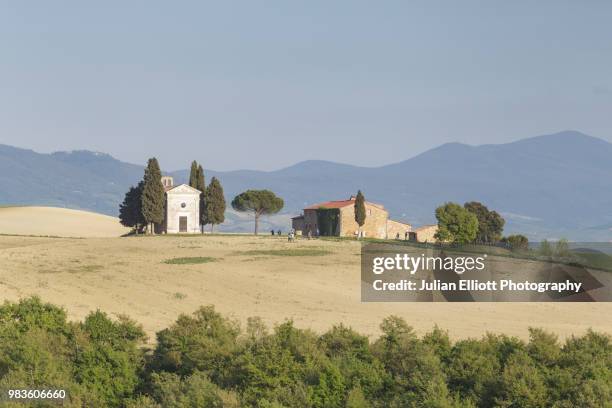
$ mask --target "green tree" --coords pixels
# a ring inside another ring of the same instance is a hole
[[[65,310],[33,298],[20,300],[18,304],[5,302],[0,308],[0,389],[34,388],[39,389],[65,389],[69,397],[65,402],[66,406],[116,407],[123,406],[123,401],[133,396],[144,366],[142,345],[144,338],[143,330],[125,317],[112,322],[101,312],[93,312],[81,323],[67,322]],[[51,402],[34,401],[27,406],[50,407],[57,404]]]
[[[126,317],[121,316],[118,321],[113,321],[103,312],[97,311],[89,314],[79,326],[79,334],[75,336],[74,375],[76,380],[88,390],[101,397],[105,402],[104,406],[115,407],[123,406],[122,401],[132,396],[140,382],[140,373],[144,365],[144,352],[141,347],[145,341],[146,337],[141,327]]]
[[[365,199],[360,189],[355,198],[354,210],[355,216],[355,220],[359,227],[359,237],[361,237],[361,227],[365,224],[366,216]]]
[[[511,235],[507,237],[502,238],[501,242],[505,243],[509,246],[512,251],[517,251],[528,250],[529,246],[529,242],[527,237],[523,235],[517,234],[515,235]]]
[[[493,406],[493,400],[499,391],[499,378],[501,371],[501,365],[494,344],[481,340],[469,339],[457,342],[452,349],[447,369],[448,383],[452,391],[458,393],[461,397],[474,402],[481,407]]]
[[[328,363],[318,369],[314,383],[309,389],[309,393],[308,398],[310,403],[313,408],[341,408],[343,405],[345,390],[345,386],[343,377],[337,366],[331,363]]]
[[[548,240],[544,239],[545,240],[542,240],[539,246],[538,251],[541,256],[548,257],[552,257],[553,255],[553,250],[551,245]]]
[[[529,328],[530,341],[527,347],[527,351],[531,358],[538,364],[545,367],[551,367],[556,364],[560,355],[561,348],[558,342],[558,337],[555,335],[538,328]]]
[[[595,332],[589,330],[582,336],[572,336],[565,341],[558,359],[556,369],[552,374],[551,382],[556,386],[553,392],[557,401],[568,401],[562,406],[572,407],[576,406],[592,408],[612,406],[612,337],[608,334]]]
[[[237,322],[225,318],[215,311],[213,306],[200,307],[192,316],[181,314],[174,325],[157,333],[157,346],[154,352],[151,365],[158,370],[176,373],[182,376],[189,375],[198,370],[203,372],[216,382],[224,380],[225,370],[237,348],[236,340],[240,332],[239,326]]]
[[[561,238],[556,242],[555,247],[555,253],[557,257],[562,258],[567,258],[571,256],[571,252],[569,247],[569,243],[567,239],[563,238]]]
[[[436,209],[436,216],[438,223],[438,230],[434,237],[440,241],[444,241],[462,244],[473,242],[477,235],[478,231],[478,220],[476,216],[458,204],[449,202],[441,206]]]
[[[478,220],[478,231],[475,239],[477,242],[492,243],[497,242],[501,239],[505,220],[495,211],[491,211],[484,205],[481,202],[468,202],[464,204],[464,208],[475,215]]]
[[[198,169],[198,163],[194,160],[191,164],[189,180],[189,186],[197,189]]]
[[[212,177],[211,181],[206,191],[204,211],[202,215],[203,223],[211,225],[211,233],[213,232],[214,226],[223,223],[225,219],[226,201],[225,201],[223,189],[220,183],[216,177]]]
[[[347,398],[347,406],[359,406],[360,397],[375,399],[381,394],[388,379],[383,366],[379,360],[375,358],[371,351],[368,338],[341,324],[332,328],[331,330],[319,337],[318,344],[323,352],[338,365],[344,379],[346,390],[352,390]]]
[[[199,222],[201,231],[203,234],[204,230],[203,228],[204,224],[205,198],[206,189],[204,171],[201,165],[200,165],[194,160],[191,165],[190,171],[189,182],[189,186],[198,190],[201,192],[199,199],[199,208],[200,218]]]
[[[252,212],[254,216],[255,224],[254,232],[256,236],[258,232],[259,219],[263,215],[268,215],[277,213],[284,207],[284,202],[282,198],[276,196],[272,191],[266,190],[248,190],[234,197],[231,204],[233,209],[240,212]]]
[[[440,360],[432,348],[419,340],[413,330],[402,318],[392,316],[384,319],[380,327],[383,334],[373,345],[374,353],[381,361],[390,377],[387,391],[391,393],[387,397],[390,406],[438,407],[449,407],[451,397],[446,382],[446,377]]]
[[[152,374],[152,393],[155,400],[159,402],[160,406],[166,408],[189,408],[193,407],[220,408],[239,407],[238,399],[233,393],[222,390],[216,385],[212,383],[204,373],[197,371],[191,375],[183,378],[173,373],[162,372]]]
[[[196,183],[195,188],[201,192],[199,199],[200,223],[202,234],[204,231],[204,222],[203,222],[206,203],[206,193],[207,193],[206,189],[204,171],[201,165],[198,165],[196,177]]]
[[[496,398],[496,406],[502,407],[531,408],[536,408],[548,406],[547,393],[548,393],[542,373],[535,365],[532,359],[525,352],[520,352],[514,354],[509,358],[501,375],[500,396]]]
[[[514,337],[490,334],[453,343],[445,332],[437,328],[420,338],[402,318],[393,316],[384,319],[380,327],[382,335],[372,343],[364,336],[343,325],[335,326],[323,335],[294,327],[291,321],[278,324],[270,334],[260,318],[250,318],[244,333],[237,323],[215,312],[212,306],[202,308],[192,315],[181,315],[174,324],[158,333],[156,349],[151,356],[143,347],[146,339],[141,327],[124,316],[113,320],[101,311],[92,312],[81,322],[69,322],[63,309],[33,298],[0,304],[0,389],[65,389],[68,397],[63,404],[68,407],[121,407],[132,408],[235,407],[242,406],[266,408],[339,407],[412,407],[440,408],[513,407],[596,408],[612,406],[612,336],[590,330],[580,336],[571,336],[561,345],[556,336],[539,329],[531,329],[528,343]],[[28,401],[28,406],[41,407],[57,406],[55,401]],[[0,405],[15,406],[24,404],[6,402]]]
[[[442,361],[447,361],[449,357],[451,352],[452,346],[449,336],[447,332],[441,329],[436,325],[431,332],[425,334],[422,341],[431,348],[440,359]]]
[[[368,408],[371,406],[365,397],[362,390],[359,387],[351,389],[347,396],[346,408]]]
[[[145,220],[142,214],[142,194],[144,186],[144,182],[142,180],[136,187],[132,186],[126,194],[123,202],[120,206],[119,213],[119,217],[121,224],[127,227],[132,227],[137,234],[145,224]]]
[[[149,229],[150,233],[154,234],[154,225],[163,222],[164,218],[165,194],[164,188],[161,182],[161,171],[158,162],[156,158],[150,158],[145,170],[144,179],[144,183],[141,201],[142,201],[142,214],[147,224],[149,224]]]

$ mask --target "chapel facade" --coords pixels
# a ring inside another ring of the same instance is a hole
[[[201,232],[200,221],[200,191],[186,184],[174,185],[173,178],[169,176],[163,176],[161,182],[164,187],[166,200],[165,207],[165,216],[163,224],[161,225],[162,231],[168,234],[193,234]]]

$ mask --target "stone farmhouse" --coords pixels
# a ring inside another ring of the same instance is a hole
[[[438,230],[438,226],[434,224],[435,225],[426,225],[416,228],[409,232],[409,238],[411,241],[422,242],[427,242],[431,243],[436,242],[435,234]]]
[[[292,218],[292,228],[303,235],[310,235],[314,236],[325,235],[331,235],[349,237],[355,237],[358,235],[359,227],[354,218],[354,212],[355,196],[351,196],[348,200],[333,201],[329,201],[312,205],[303,209],[303,214]],[[397,237],[404,239],[411,230],[411,225],[401,222],[389,219],[389,214],[383,205],[365,201],[366,215],[366,219],[364,224],[361,229],[363,236],[368,237],[387,239],[393,239]],[[334,210],[336,214],[333,219],[336,225],[324,232],[319,224],[319,210]]]
[[[200,191],[186,184],[174,186],[173,178],[169,176],[163,176],[161,181],[164,188],[166,197],[165,214],[165,218],[160,227],[160,232],[171,234],[180,234],[200,233]]]

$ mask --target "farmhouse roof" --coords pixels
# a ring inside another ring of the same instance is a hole
[[[308,210],[323,208],[342,208],[356,204],[355,203],[355,197],[351,195],[351,198],[347,200],[343,200],[331,201],[323,202],[311,205],[303,209]],[[380,208],[380,209],[384,209],[384,206],[380,204],[374,203],[365,200],[365,204]]]
[[[407,222],[395,220],[393,219],[391,219],[387,220],[393,222],[407,226],[411,226],[409,227],[413,226]]]
[[[437,224],[428,224],[430,225],[425,225],[418,227],[414,229],[414,232],[416,232],[428,229],[435,227],[437,227]]]

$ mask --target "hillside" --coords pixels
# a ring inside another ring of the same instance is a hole
[[[106,215],[83,211],[62,208],[46,207],[1,207],[0,212],[0,234],[33,235],[42,236],[77,237],[117,237],[125,234],[129,230],[121,226],[117,218]]]
[[[49,154],[41,154],[33,151],[4,145],[0,145],[0,205],[35,205],[64,207],[89,210],[117,216],[119,205],[127,188],[142,178],[143,167],[121,162],[106,154],[86,151],[64,152]]]
[[[316,202],[347,197],[361,188],[370,200],[384,204],[393,217],[418,225],[432,222],[435,207],[446,201],[480,201],[502,213],[507,221],[507,232],[523,232],[533,239],[566,237],[573,240],[608,241],[612,239],[612,187],[612,143],[573,131],[554,134],[530,138],[507,144],[472,146],[456,143],[445,144],[402,162],[374,168],[368,168],[323,161],[305,161],[289,167],[269,172],[245,170],[222,172],[206,170],[207,182],[213,175],[220,179],[229,202],[234,195],[248,188],[269,188],[285,199],[285,216],[280,216],[269,225],[286,229],[289,216],[296,214],[305,206]],[[143,167],[121,162],[105,154],[84,151],[46,155],[7,146],[0,146],[0,204],[37,204],[89,209],[115,216],[125,191],[142,177]],[[238,214],[228,213],[228,224],[221,227],[234,231],[249,231],[249,222]],[[187,179],[187,170],[171,173],[179,183]],[[186,165],[193,158],[185,157]]]

